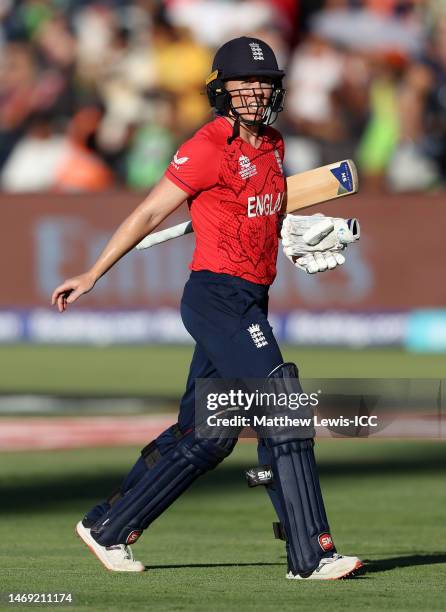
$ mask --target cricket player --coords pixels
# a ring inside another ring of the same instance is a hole
[[[298,384],[297,365],[285,363],[268,320],[268,290],[275,277],[279,237],[286,197],[286,184],[283,172],[284,144],[280,133],[269,126],[284,106],[283,72],[278,67],[274,52],[264,41],[243,36],[225,43],[217,52],[205,87],[216,116],[178,149],[164,175],[145,200],[123,222],[90,270],[61,284],[53,293],[52,302],[61,312],[94,287],[99,278],[187,199],[197,241],[180,307],[184,325],[196,342],[185,393],[181,400],[178,421],[145,447],[118,491],[92,508],[76,526],[77,533],[107,569],[124,572],[144,571],[144,564],[134,559],[129,547],[199,476],[212,469],[231,453],[237,440],[233,438],[202,439],[194,434],[195,378],[294,380]],[[259,464],[271,466],[274,479],[267,488],[286,541],[289,579],[337,579],[351,575],[363,565],[358,558],[338,555],[331,537],[315,463],[312,435],[304,437],[296,435],[296,439],[268,438],[258,440]],[[301,217],[288,215],[283,222],[282,235],[286,254],[297,267],[313,274],[333,268],[345,262],[334,230],[327,234],[325,216]],[[313,245],[307,247],[302,237],[309,227]],[[344,233],[350,231],[343,220],[338,220]],[[320,223],[325,228],[317,237]]]

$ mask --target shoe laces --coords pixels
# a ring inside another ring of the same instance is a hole
[[[321,565],[331,563],[341,558],[343,556],[337,553],[332,553],[334,554],[329,557],[325,557],[321,559],[320,564]]]
[[[123,559],[132,561],[134,560],[132,552],[129,546],[122,544],[119,544],[111,546],[105,548],[110,551],[119,551],[123,553]]]

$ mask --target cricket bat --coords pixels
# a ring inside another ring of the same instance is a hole
[[[352,160],[344,160],[291,176],[287,178],[287,213],[292,213],[321,203],[357,193],[359,187],[356,167]],[[135,247],[139,250],[145,249],[180,236],[193,232],[191,220],[175,226],[148,235]]]

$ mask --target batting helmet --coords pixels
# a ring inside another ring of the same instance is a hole
[[[239,120],[244,121],[241,113],[231,105],[231,95],[225,88],[225,81],[232,79],[239,79],[245,77],[270,77],[272,85],[272,92],[270,100],[263,114],[258,120],[244,122],[269,125],[276,119],[277,113],[283,111],[283,102],[285,90],[282,86],[282,79],[285,74],[279,67],[274,53],[270,46],[260,39],[248,37],[242,37],[227,41],[216,53],[212,67],[212,72],[206,80],[206,88],[210,105],[215,108],[218,113],[225,115],[231,111]]]

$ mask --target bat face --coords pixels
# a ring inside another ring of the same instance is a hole
[[[322,202],[353,194],[357,192],[359,187],[356,167],[352,160],[343,160],[322,167],[292,176],[287,178],[287,212],[294,212],[303,208],[309,207]]]

